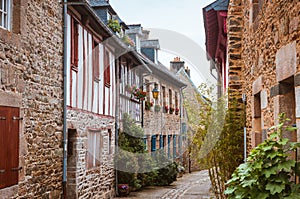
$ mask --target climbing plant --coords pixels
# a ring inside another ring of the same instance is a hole
[[[227,183],[228,188],[226,189],[225,194],[227,194],[229,199],[246,198],[255,198],[264,199],[268,198],[277,199],[300,199],[300,185],[292,181],[297,173],[297,165],[292,154],[300,145],[300,143],[290,142],[288,138],[283,138],[283,132],[296,131],[295,127],[286,126],[285,114],[281,114],[279,118],[279,124],[271,128],[272,132],[269,138],[252,150],[248,158],[246,163],[241,164],[234,172],[231,179]]]

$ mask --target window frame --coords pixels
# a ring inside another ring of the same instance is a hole
[[[11,6],[12,8],[11,3],[13,1],[9,0],[3,0],[1,5],[2,9],[0,9],[1,20],[0,23],[0,27],[9,31],[11,30],[11,16],[12,15],[11,11],[12,13]],[[6,20],[5,22],[5,17],[3,16],[6,16]],[[6,1],[6,5],[5,3]]]
[[[87,143],[86,162],[86,168],[89,169],[93,169],[101,166],[102,161],[103,143],[103,137],[101,133],[101,131],[95,131],[89,130],[87,136]],[[97,147],[97,139],[100,139],[98,140],[99,144],[99,147]],[[97,162],[97,154],[99,159]],[[90,139],[89,137],[91,136],[92,138]],[[92,143],[89,141],[92,140]],[[92,149],[92,151],[89,150]],[[90,162],[91,161],[93,162]]]

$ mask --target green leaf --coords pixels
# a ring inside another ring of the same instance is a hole
[[[230,187],[228,187],[224,192],[225,195],[230,195],[234,193],[234,192],[237,188],[232,186]]]
[[[285,130],[288,131],[294,131],[298,129],[297,127],[286,127]]]
[[[276,194],[277,193],[281,193],[285,188],[285,184],[278,184],[272,183],[268,183],[266,186],[266,190],[269,190],[272,195]]]
[[[268,178],[272,175],[274,175],[278,172],[277,171],[278,168],[274,166],[263,170],[262,173],[263,174],[264,174],[266,178]]]
[[[291,171],[292,167],[294,167],[296,163],[296,161],[294,160],[288,160],[284,162],[282,162],[282,163],[278,165],[278,169],[280,170],[283,169],[283,170],[288,172]]]

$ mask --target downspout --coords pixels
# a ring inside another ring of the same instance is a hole
[[[66,121],[67,113],[67,102],[66,104],[67,98],[67,50],[67,0],[63,0],[63,10],[64,26],[63,30],[64,38],[63,36],[64,41],[63,45],[63,68],[64,66],[63,73],[63,88],[64,92],[63,97],[63,180],[62,184],[63,188],[63,198],[66,199],[67,197],[66,189],[67,179],[67,125]]]
[[[115,103],[116,101],[115,110],[115,154],[118,154],[118,145],[119,127],[119,118],[120,110],[119,112],[120,104],[120,73],[120,69],[119,71],[121,61],[121,57],[120,57],[115,61],[116,69],[116,92],[116,96]],[[117,194],[118,192],[118,180],[117,169],[115,169],[115,188]]]
[[[183,135],[182,129],[183,131],[182,126],[182,120],[183,104],[183,89],[184,89],[188,86],[186,85],[180,88],[180,140],[179,138],[180,146],[179,150],[181,157],[181,163],[183,166],[183,161],[182,146],[182,133]]]

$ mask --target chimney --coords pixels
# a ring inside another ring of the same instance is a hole
[[[175,73],[176,73],[183,67],[184,67],[185,62],[180,60],[180,57],[175,57],[173,61],[170,62],[170,70]]]
[[[185,68],[185,71],[190,78],[190,70],[187,65]]]

